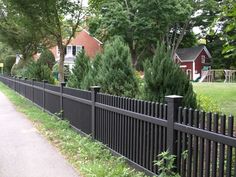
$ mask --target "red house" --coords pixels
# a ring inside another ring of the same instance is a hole
[[[197,47],[188,48],[178,49],[175,56],[175,62],[179,64],[183,71],[188,75],[190,80],[196,80],[202,77],[202,70],[209,69],[211,68],[210,62],[212,57],[210,53],[206,47],[204,46],[195,46]]]
[[[92,37],[89,33],[89,32],[84,29],[83,30],[77,33],[76,32],[75,38],[72,38],[71,42],[67,45],[65,53],[65,59],[64,64],[69,66],[70,70],[73,67],[74,63],[77,53],[81,51],[83,48],[85,51],[86,55],[92,58],[95,57],[96,54],[102,51],[102,45],[104,44],[94,37]],[[60,53],[57,46],[54,47],[50,49],[54,56],[57,62],[59,60],[60,54]]]

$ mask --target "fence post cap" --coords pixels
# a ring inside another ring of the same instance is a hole
[[[174,95],[167,95],[169,96],[165,96],[165,101],[168,102],[178,102],[182,101],[183,97],[184,96]]]
[[[98,91],[102,88],[99,86],[90,86],[90,88],[93,92],[94,89],[94,91]]]
[[[29,78],[25,77],[24,80],[27,80]]]
[[[47,80],[43,80],[43,83],[48,83],[48,81]]]
[[[32,78],[32,81],[36,81],[36,79],[34,78]]]
[[[60,82],[60,86],[65,86],[67,84],[64,82]]]

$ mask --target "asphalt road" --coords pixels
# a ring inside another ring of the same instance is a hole
[[[77,173],[63,157],[53,146],[49,144],[47,140],[40,135],[33,126],[31,122],[22,114],[16,111],[14,107],[6,97],[3,93],[0,92],[0,177],[78,177]]]

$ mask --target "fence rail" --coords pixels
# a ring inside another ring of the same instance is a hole
[[[179,96],[166,96],[166,104],[151,102],[110,95],[99,93],[99,87],[91,87],[91,91],[87,91],[69,88],[67,88],[63,82],[60,86],[49,85],[46,81],[42,82],[37,82],[33,80],[0,76],[0,81],[16,91],[44,109],[54,114],[59,112],[62,119],[67,119],[73,127],[85,134],[92,135],[93,138],[103,143],[113,151],[127,158],[128,161],[137,168],[143,170],[149,175],[158,174],[158,168],[154,163],[155,160],[159,160],[158,154],[168,150],[176,156],[176,170],[184,177],[195,176],[193,177],[204,176],[221,177],[225,176],[229,177],[236,176],[236,133],[234,129],[234,117],[210,113],[206,113],[202,111],[185,108],[180,107],[182,98]],[[186,153],[186,158],[181,154]]]

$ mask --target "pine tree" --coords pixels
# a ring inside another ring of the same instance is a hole
[[[121,39],[117,37],[113,41],[109,42],[105,45],[104,53],[101,57],[101,66],[98,73],[98,82],[101,86],[101,90],[106,93],[115,95],[131,97],[135,97],[138,91],[138,83],[133,69],[131,65],[131,55],[128,47]]]
[[[73,69],[72,68],[72,73],[69,77],[68,82],[68,86],[70,87],[77,88],[81,88],[81,84],[84,79],[84,78],[87,74],[89,70],[90,60],[88,56],[87,57],[84,51],[82,51],[82,52],[78,54],[75,61],[75,65]]]
[[[81,88],[87,90],[89,90],[91,85],[92,86],[99,85],[98,82],[98,72],[101,65],[101,54],[97,54],[96,56],[91,62],[89,66],[88,72],[87,73],[83,79],[81,83]]]
[[[166,95],[179,95],[183,96],[183,102],[184,106],[189,106],[195,108],[196,106],[196,96],[193,90],[192,85],[184,72],[180,69],[178,65],[175,64],[171,58],[171,55],[169,51],[166,51],[166,47],[162,44],[158,43],[157,46],[154,57],[149,61],[145,62],[144,73],[145,73],[144,80],[144,87],[143,92],[144,99],[152,101],[163,102]]]
[[[51,51],[47,49],[43,50],[43,51],[40,56],[38,62],[42,64],[42,65],[46,65],[52,70],[53,67],[55,63],[55,58]]]
[[[33,78],[37,80],[38,81],[40,81],[47,80],[48,82],[53,84],[54,83],[54,79],[52,75],[52,73],[50,69],[47,65],[43,65],[43,64],[37,61],[38,62],[32,61],[31,63],[26,66],[25,67],[25,71],[22,76],[26,77],[30,79],[34,79]]]

